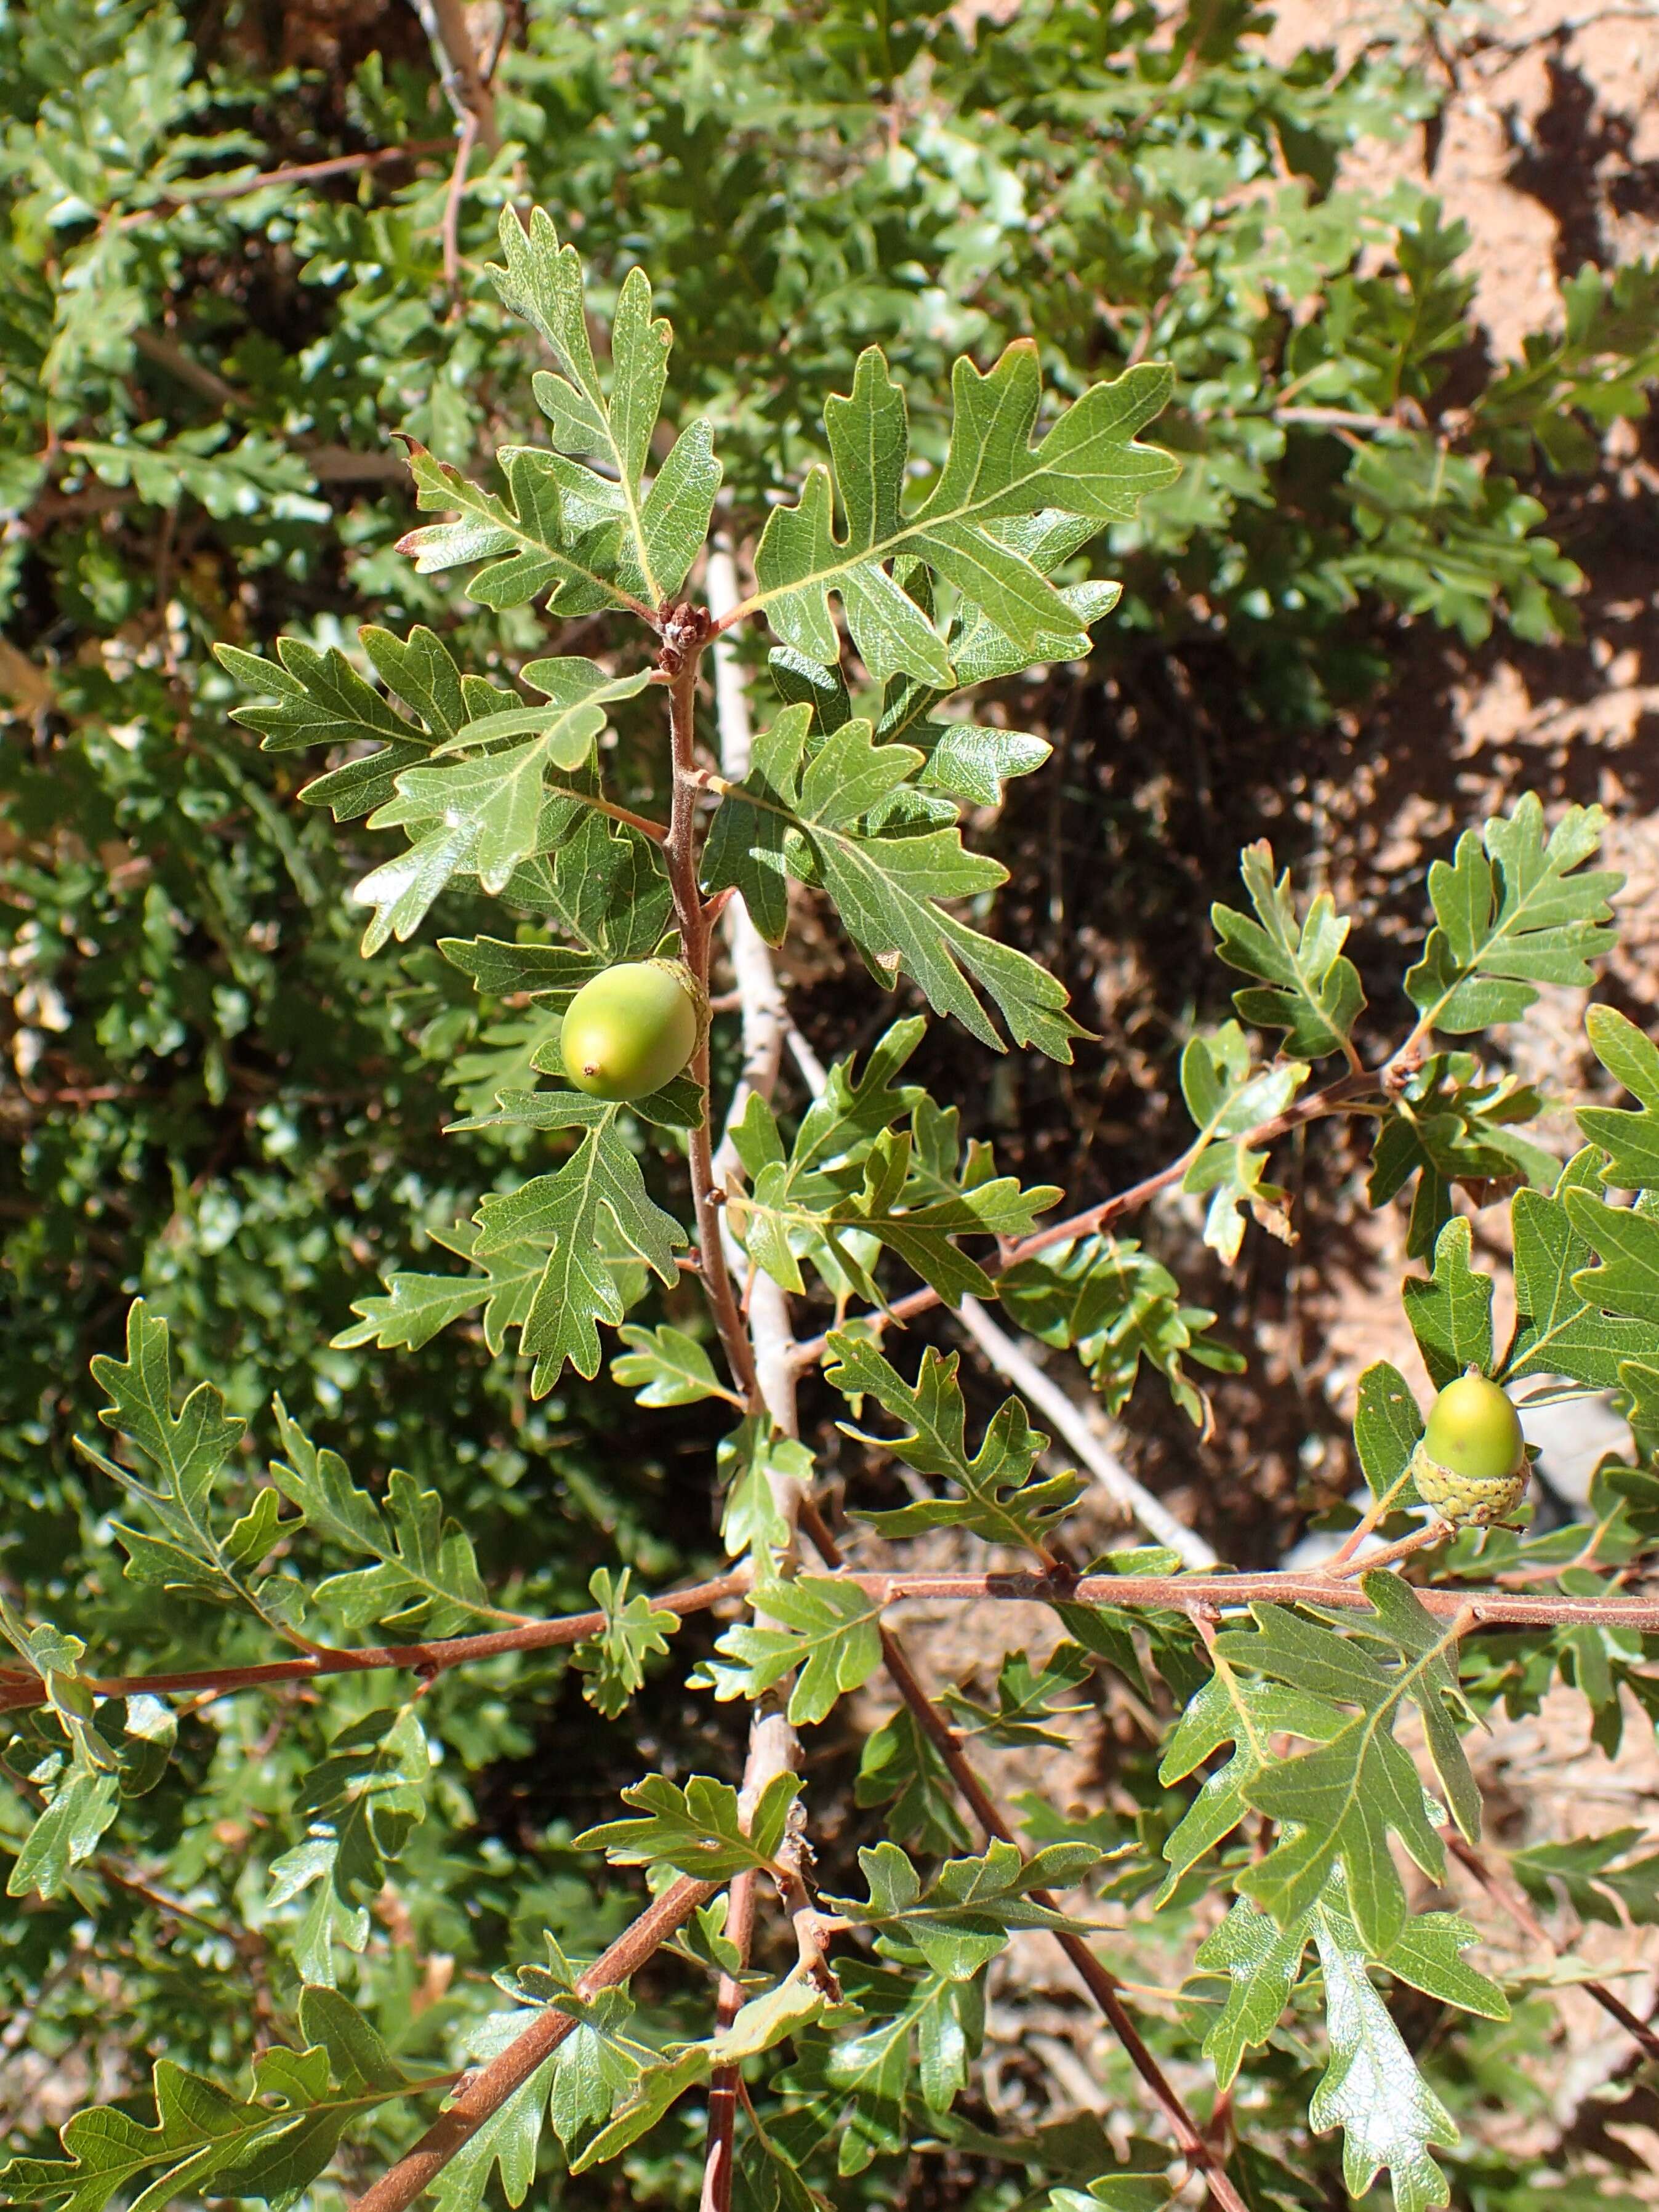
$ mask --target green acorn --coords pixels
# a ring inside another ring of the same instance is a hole
[[[1411,1462],[1411,1473],[1420,1498],[1450,1524],[1486,1526],[1503,1519],[1520,1504],[1527,1486],[1530,1462],[1516,1408],[1505,1393],[1473,1366],[1439,1392]]]
[[[607,1101],[629,1101],[648,1097],[683,1072],[697,1048],[704,1019],[690,972],[678,961],[654,959],[617,965],[595,976],[575,994],[564,1017],[560,1049],[569,1079],[579,1090]]]

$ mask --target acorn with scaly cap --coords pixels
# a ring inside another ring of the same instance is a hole
[[[1488,1526],[1502,1521],[1522,1501],[1530,1472],[1530,1455],[1514,1405],[1504,1390],[1473,1365],[1439,1392],[1409,1466],[1419,1497],[1443,1520],[1455,1526]]]

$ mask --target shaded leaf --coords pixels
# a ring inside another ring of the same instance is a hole
[[[484,1259],[534,1239],[551,1247],[520,1327],[520,1349],[536,1359],[532,1388],[539,1395],[551,1389],[568,1362],[589,1378],[597,1373],[601,1356],[597,1322],[620,1322],[627,1308],[612,1255],[618,1237],[624,1251],[669,1284],[677,1279],[674,1253],[689,1241],[683,1228],[649,1198],[638,1160],[617,1130],[616,1108],[611,1108],[586,1133],[575,1151],[556,1173],[537,1176],[508,1195],[487,1197],[480,1210],[476,1255]]]
[[[1051,1057],[1070,1062],[1072,1037],[1084,1033],[1066,1013],[1064,987],[1020,952],[973,929],[939,903],[985,893],[1006,879],[1000,863],[964,849],[957,829],[872,824],[901,787],[912,783],[926,757],[917,748],[897,742],[877,744],[868,720],[848,720],[809,757],[810,706],[785,707],[768,730],[757,736],[750,775],[725,794],[704,854],[704,881],[708,890],[738,889],[763,937],[780,943],[787,922],[786,879],[821,882],[875,981],[890,991],[901,969],[911,975],[934,1010],[954,1017],[990,1048],[1005,1048],[979,995],[991,999],[1017,1044],[1035,1044]]]
[[[422,1638],[447,1636],[483,1618],[513,1619],[489,1604],[469,1538],[445,1511],[439,1492],[422,1490],[412,1476],[395,1469],[389,1479],[384,1510],[367,1492],[355,1486],[344,1462],[332,1451],[313,1444],[278,1399],[275,1409],[287,1461],[272,1461],[270,1471],[275,1486],[301,1510],[313,1531],[378,1564],[331,1577],[319,1586],[317,1595],[353,1631],[377,1622],[404,1632],[418,1628]]]
[[[644,1681],[646,1658],[667,1652],[669,1638],[681,1625],[678,1613],[654,1606],[648,1593],[629,1596],[629,1570],[623,1568],[614,1581],[609,1571],[602,1567],[595,1570],[588,1585],[597,1607],[605,1613],[605,1629],[574,1648],[570,1663],[588,1678],[583,1684],[583,1698],[609,1719],[619,1717]]]

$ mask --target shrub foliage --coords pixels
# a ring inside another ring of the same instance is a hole
[[[47,2054],[75,2049],[118,1990],[126,2072],[0,2172],[7,2202],[85,2209],[223,2197],[466,2210],[559,2172],[571,2199],[863,2206],[917,2193],[1151,2212],[1193,2177],[1228,2212],[1389,2185],[1398,2207],[1534,2202],[1531,2175],[1459,2129],[1549,2010],[1469,1960],[1483,1928],[1433,1899],[1457,1865],[1498,1914],[1564,1887],[1584,1918],[1655,1920],[1656,1857],[1627,1829],[1497,1860],[1465,1739],[1567,1682],[1604,1751],[1658,1704],[1659,1602],[1659,1047],[1605,1006],[1588,1036],[1621,1103],[1584,1105],[1565,1161],[1504,1058],[1547,988],[1590,985],[1616,938],[1601,810],[1521,798],[1430,867],[1410,961],[1370,1006],[1348,919],[1256,843],[1212,921],[1235,1013],[1189,1029],[1178,1071],[1190,1129],[1166,1169],[1089,1205],[1004,1170],[941,1087],[910,1079],[931,1030],[1066,1064],[1087,1046],[1061,981],[1000,932],[987,817],[1050,752],[1004,711],[1026,671],[1224,630],[1245,713],[1316,718],[1375,675],[1356,605],[1557,636],[1577,578],[1522,479],[1584,465],[1653,367],[1652,271],[1577,279],[1565,322],[1444,422],[1435,413],[1470,299],[1459,234],[1421,195],[1368,204],[1334,183],[1341,145],[1428,105],[1395,57],[1268,65],[1241,9],[1200,9],[1167,45],[1146,12],[1042,6],[971,29],[935,13],[532,11],[500,84],[465,109],[460,167],[423,167],[429,75],[371,55],[350,81],[343,189],[256,167],[306,84],[228,49],[204,70],[175,11],[55,1],[8,25],[7,589],[52,649],[3,667],[18,707],[5,857],[19,1093],[1,1686],[13,1923],[0,1968]],[[1098,1498],[1035,1424],[1028,1380],[986,1414],[924,1318],[976,1303],[1065,1354],[1114,1412],[1158,1391],[1201,1429],[1206,1376],[1243,1358],[1159,1253],[1158,1194],[1186,1199],[1219,1262],[1294,1215],[1276,1152],[1339,1115],[1369,1127],[1371,1204],[1409,1208],[1405,1315],[1437,1388],[1473,1368],[1522,1399],[1615,1394],[1632,1432],[1572,1526],[1455,1527],[1425,1508],[1412,1474],[1427,1410],[1386,1362],[1360,1377],[1353,1441],[1371,1504],[1318,1565],[1263,1571],[1200,1560],[1195,1539],[1100,1551]],[[1102,2112],[1012,2133],[987,2090],[999,1980],[1052,1937],[1113,2039]],[[684,1073],[627,1104],[572,1087],[558,1048],[569,1000],[608,967],[678,959],[714,1008]],[[1007,1656],[989,1702],[927,1684],[921,1602],[1049,1607],[1061,1635]],[[795,1055],[773,955],[805,915],[855,949],[867,976],[830,1064]],[[1101,1700],[1136,1718],[1110,1806],[995,1790],[997,1754],[1054,1747]],[[1503,1338],[1470,1212],[1507,1214],[1515,1320]],[[844,1525],[799,1419],[805,1390],[836,1410]],[[1176,1985],[1120,1974],[1126,1923]],[[465,258],[497,230],[493,300]],[[1653,2031],[1589,1984],[1650,2059]],[[1556,2194],[1607,2203],[1588,2166]]]

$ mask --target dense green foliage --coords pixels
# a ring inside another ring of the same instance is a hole
[[[859,1523],[886,1563],[930,1534],[1052,1577],[1093,1547],[1019,1397],[970,1405],[953,1354],[882,1330],[890,1301],[1000,1298],[1012,1325],[1074,1352],[1115,1412],[1164,1390],[1197,1425],[1205,1371],[1237,1364],[1158,1251],[1089,1217],[1046,1248],[1016,1247],[1085,1202],[1000,1170],[927,1054],[1096,1051],[995,895],[1006,872],[985,848],[1010,781],[1048,758],[1031,665],[1081,659],[1125,680],[1200,643],[1225,663],[1242,721],[1316,720],[1376,681],[1387,623],[1405,616],[1546,641],[1571,626],[1574,566],[1547,536],[1536,487],[1589,464],[1659,364],[1659,275],[1642,266],[1570,283],[1566,325],[1449,403],[1471,285],[1431,200],[1402,187],[1385,204],[1336,185],[1340,155],[1428,112],[1425,83],[1388,51],[1263,59],[1247,9],[1206,6],[1170,42],[1150,9],[1024,6],[1006,25],[924,9],[531,8],[502,64],[450,281],[448,148],[432,60],[401,20],[343,84],[276,64],[234,13],[53,0],[2,16],[6,981],[15,1082],[3,1204],[10,1311],[0,1380],[7,1717],[0,1832],[14,1853],[0,1994],[82,2106],[61,2149],[25,2125],[5,2186],[21,2202],[354,2196],[407,2148],[453,2070],[562,2009],[576,2028],[444,2170],[434,2197],[453,2212],[569,2166],[569,2201],[696,2201],[709,2083],[740,2063],[758,2118],[738,2123],[744,2205],[951,2202],[1160,2204],[1176,2178],[1155,2105],[1120,2057],[1106,2112],[1011,2139],[983,2093],[987,1972],[1024,1930],[1091,1939],[1119,1905],[1189,1977],[1139,2031],[1195,2111],[1232,2085],[1234,2186],[1252,2208],[1362,2193],[1380,2168],[1401,2206],[1535,2202],[1532,2177],[1468,2124],[1554,2032],[1548,2002],[1461,1955],[1469,1921],[1422,1906],[1444,1829],[1472,1849],[1482,1808],[1461,1735],[1471,1720],[1532,1706],[1559,1676],[1606,1747],[1656,1711],[1659,1639],[1616,1611],[1619,1586],[1659,1544],[1659,1050],[1606,1008],[1593,1010],[1595,1049],[1634,1101],[1588,1109],[1564,1164],[1529,1126],[1543,1102],[1503,1079],[1540,984],[1587,984],[1613,944],[1598,809],[1476,824],[1436,863],[1407,973],[1300,893],[1264,846],[1216,915],[1206,1018],[1182,1024],[1178,1087],[1190,1117],[1174,1178],[1221,1261],[1292,1203],[1270,1176],[1280,1118],[1362,1104],[1376,1122],[1370,1200],[1410,1204],[1410,1323],[1437,1388],[1472,1365],[1510,1389],[1619,1391],[1637,1449],[1597,1475],[1588,1527],[1471,1532],[1429,1550],[1426,1597],[1407,1580],[1297,1583],[1213,1618],[1172,1579],[1174,1557],[1118,1550],[1098,1564],[1124,1595],[1048,1583],[1067,1640],[943,1709],[976,1761],[1064,1736],[1079,1701],[1129,1695],[1146,1723],[1107,1808],[1019,1802],[1020,1846],[981,1833],[910,1705],[860,1743],[847,1699],[878,1675],[883,1594],[814,1562],[797,1574],[789,1521],[812,1459],[728,1363],[688,1265],[712,1214],[692,1133],[728,1108],[738,1022],[713,1022],[711,1072],[694,1062],[626,1111],[562,1080],[562,1018],[596,974],[665,952],[708,967],[660,840],[629,824],[690,818],[659,678],[695,674],[705,639],[668,620],[713,520],[755,588],[736,634],[752,666],[757,746],[730,782],[697,769],[702,887],[782,945],[804,912],[863,956],[822,1094],[752,1092],[731,1128],[725,1224],[750,1289],[799,1298]],[[830,1729],[802,1802],[843,1929],[822,1969],[790,1972],[788,1925],[763,1926],[747,2003],[712,2035],[726,1906],[711,1899],[628,1993],[575,1987],[659,1882],[763,1875],[810,1930],[793,1777],[739,1808],[744,1721],[775,1694],[794,1726]],[[1515,1876],[1585,1914],[1655,1918],[1654,1860],[1629,1831],[1587,1836]],[[1386,1534],[1420,1507],[1411,1478],[1423,1418],[1392,1368],[1364,1377],[1355,1448]],[[306,1640],[334,1651],[514,1630],[593,1603],[568,1660],[558,1642],[313,1674]],[[1455,1192],[1502,1197],[1510,1214],[1517,1320],[1507,1345]],[[652,1600],[693,1572],[752,1565],[760,1586],[720,1631]],[[1556,1611],[1486,1623],[1458,1611],[1502,1573]],[[408,143],[416,151],[231,192],[227,180]],[[1557,2201],[1606,2203],[1600,2167],[1568,2166]],[[1393,2015],[1425,2005],[1421,2072]],[[264,1686],[215,1694],[226,1671],[279,1663]],[[202,1686],[92,1685],[205,1670]]]

